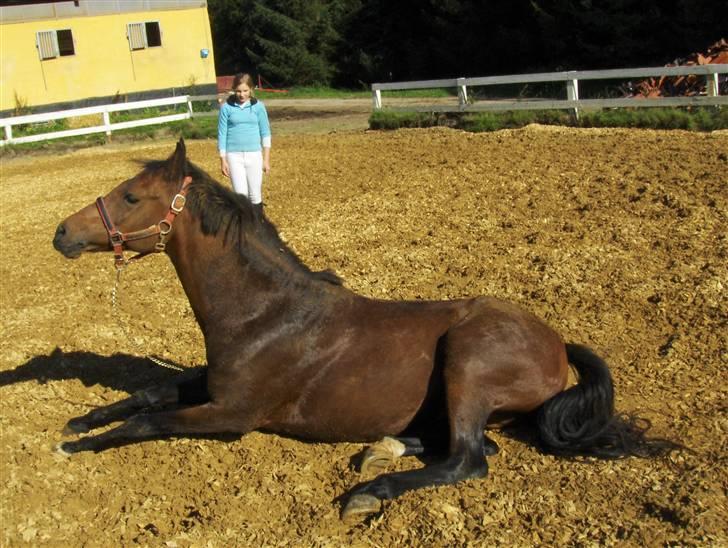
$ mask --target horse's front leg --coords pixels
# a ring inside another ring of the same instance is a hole
[[[85,433],[95,428],[126,419],[143,410],[155,407],[174,404],[193,405],[207,402],[210,398],[207,392],[207,368],[200,371],[196,370],[189,373],[184,373],[167,382],[154,387],[137,391],[129,397],[109,405],[97,408],[82,416],[69,420],[64,429],[64,434]]]
[[[252,430],[245,418],[245,413],[238,409],[232,409],[213,402],[209,402],[202,405],[169,411],[134,415],[117,427],[98,435],[85,437],[75,441],[63,442],[57,447],[61,452],[68,454],[83,451],[98,451],[143,440],[164,437],[177,434],[210,434],[232,432],[243,434]]]

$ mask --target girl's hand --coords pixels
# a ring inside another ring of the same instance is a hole
[[[266,175],[267,174],[269,173],[271,169],[270,162],[269,160],[264,160],[263,165],[263,171]]]
[[[224,176],[229,178],[230,176],[228,163],[225,157],[221,157],[221,170]]]

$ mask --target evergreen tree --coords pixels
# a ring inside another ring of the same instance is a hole
[[[562,70],[613,68],[661,65],[704,48],[726,35],[728,10],[713,0],[305,0],[208,0],[214,42],[217,74],[230,74],[241,71],[259,74],[277,86],[329,84],[347,87],[367,87],[374,82],[415,80]]]
[[[251,14],[254,4],[253,0],[208,0],[208,12],[210,20],[214,50],[216,74],[221,75],[230,75],[239,72],[253,72],[254,67],[247,53],[246,48],[252,39],[251,28]]]
[[[331,6],[332,2],[321,0],[270,0],[255,2],[251,17],[253,39],[246,52],[264,78],[279,85],[330,85],[335,69],[332,57],[338,35],[334,27]]]
[[[717,2],[704,0],[533,0],[541,35],[548,51],[547,68],[586,69],[661,66],[680,56],[685,56],[695,51],[701,51],[725,34],[726,22],[726,10]]]

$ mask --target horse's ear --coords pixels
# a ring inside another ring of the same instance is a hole
[[[183,138],[180,138],[176,146],[175,152],[171,155],[167,161],[166,172],[167,170],[167,178],[171,181],[176,183],[181,181],[185,175],[186,157],[186,147]]]

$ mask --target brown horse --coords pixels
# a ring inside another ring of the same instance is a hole
[[[226,189],[188,161],[182,139],[168,160],[149,162],[140,173],[59,224],[53,246],[70,259],[89,251],[115,251],[118,266],[124,263],[123,246],[142,254],[164,250],[174,265],[205,338],[208,366],[200,376],[181,375],[175,382],[135,393],[126,399],[69,421],[66,431],[83,433],[118,420],[123,424],[105,432],[60,444],[65,453],[103,449],[144,439],[176,435],[232,432],[243,434],[258,429],[308,440],[366,442],[384,439],[365,452],[361,467],[380,472],[398,456],[428,453],[442,456],[420,469],[382,474],[351,489],[342,517],[379,511],[381,500],[393,498],[408,490],[487,475],[486,457],[499,449],[483,432],[487,425],[525,415],[534,427],[543,450],[557,454],[615,458],[629,455],[654,456],[670,451],[676,444],[646,437],[647,422],[614,413],[612,380],[606,364],[586,347],[564,343],[556,332],[531,314],[507,302],[488,297],[436,302],[403,302],[367,299],[346,289],[333,273],[310,271],[280,239],[274,226],[242,196]],[[578,372],[579,382],[566,390],[569,362]]]

